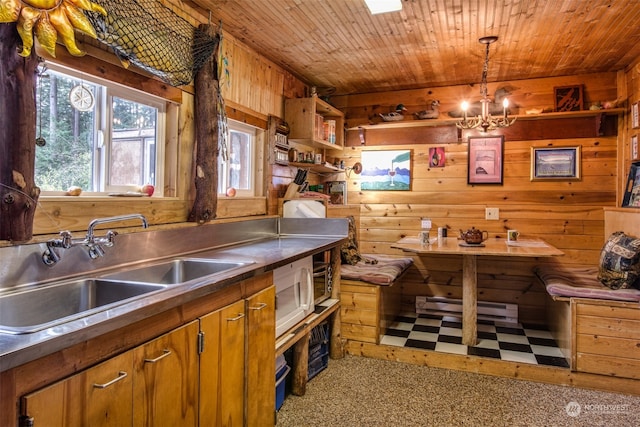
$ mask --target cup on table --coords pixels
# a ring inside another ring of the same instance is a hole
[[[517,230],[513,229],[511,229],[507,231],[507,237],[509,242],[513,242],[517,241],[520,234]]]

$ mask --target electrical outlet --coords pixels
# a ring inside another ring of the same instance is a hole
[[[499,208],[486,208],[485,211],[485,219],[488,220],[499,220]]]

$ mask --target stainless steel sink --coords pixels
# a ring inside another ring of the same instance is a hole
[[[104,278],[112,280],[121,280],[131,282],[147,283],[169,285],[184,283],[196,279],[202,278],[224,272],[247,265],[245,262],[232,262],[217,260],[188,258],[190,259],[178,259],[167,262],[146,267],[128,270],[104,276]]]
[[[129,283],[120,281],[96,279],[83,279],[72,281],[68,281],[48,286],[44,286],[0,296],[0,332],[16,334],[32,333],[76,319],[127,302],[132,299],[167,287],[159,284]]]

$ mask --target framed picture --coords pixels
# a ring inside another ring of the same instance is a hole
[[[554,103],[556,112],[579,111],[583,109],[584,101],[582,85],[576,85],[574,86],[570,86],[554,87]]]
[[[580,180],[580,164],[581,146],[574,147],[562,147],[558,148],[536,147],[531,147],[531,181],[556,180]]]
[[[630,146],[630,156],[631,160],[635,160],[638,159],[638,137],[639,136],[635,135],[631,137]]]
[[[640,207],[640,162],[633,162],[631,165],[625,189],[625,194],[623,200],[622,207]]]
[[[445,147],[429,147],[429,167],[445,167]]]
[[[468,147],[468,184],[503,184],[503,170],[504,164],[503,160],[504,146],[504,136],[490,136],[488,137],[470,137]]]
[[[362,157],[361,190],[403,191],[409,191],[411,187],[411,150],[384,150],[380,151],[362,151]]]
[[[327,181],[326,184],[328,195],[330,196],[329,203],[333,205],[347,205],[347,181]]]
[[[634,128],[640,128],[639,107],[640,109],[639,104],[638,102],[631,104],[631,127]]]

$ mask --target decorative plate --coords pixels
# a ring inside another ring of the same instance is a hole
[[[91,91],[87,88],[81,84],[72,88],[69,94],[70,104],[77,110],[83,112],[89,111],[94,108],[95,101],[94,97]]]

